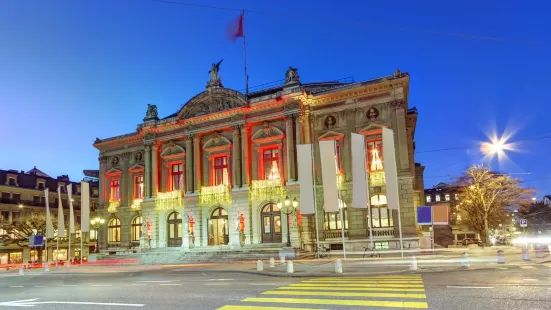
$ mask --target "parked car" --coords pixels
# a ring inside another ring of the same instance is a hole
[[[465,238],[467,239],[463,239],[462,244],[462,245],[467,246],[472,244],[476,244],[481,247],[483,246],[483,242],[482,244],[481,240],[477,239]]]

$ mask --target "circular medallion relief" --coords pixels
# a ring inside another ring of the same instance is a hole
[[[334,127],[336,123],[336,119],[335,117],[330,115],[325,118],[324,124],[327,129],[330,129]]]
[[[368,109],[366,116],[369,120],[373,120],[377,119],[379,115],[379,111],[375,108],[371,107],[373,108]]]
[[[135,156],[135,160],[137,161],[141,161],[143,157],[143,156],[142,152],[137,152]]]

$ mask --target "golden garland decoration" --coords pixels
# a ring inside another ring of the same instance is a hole
[[[119,206],[120,206],[121,202],[119,201],[110,201],[108,208],[108,212],[111,213],[116,213]]]
[[[182,197],[182,191],[180,190],[173,190],[175,191],[165,192],[166,193],[159,192],[156,197],[155,202],[156,209],[161,210],[171,210],[176,208],[177,207],[182,206],[183,202]]]
[[[201,187],[201,190],[199,196],[199,200],[201,205],[206,205],[218,203],[219,204],[231,204],[232,199],[228,185],[223,184],[215,186],[205,186]]]
[[[282,198],[285,197],[286,192],[282,185],[281,179],[269,180],[253,180],[251,186],[251,192],[250,190],[252,200],[274,200],[278,198]]]

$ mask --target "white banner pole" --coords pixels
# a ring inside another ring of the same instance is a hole
[[[367,198],[368,218],[368,227],[369,231],[370,245],[371,251],[374,251],[374,247],[372,231],[372,227],[371,208],[371,204],[369,194],[370,193],[369,188],[369,173],[366,171],[370,169],[368,165],[365,170],[365,174],[367,189]],[[366,151],[367,146],[364,139],[362,139],[363,141],[363,158],[367,160],[367,149]]]
[[[345,221],[344,223],[343,214],[344,202],[342,201],[342,197],[341,190],[339,182],[339,178],[337,177],[337,185],[338,201],[339,213],[341,224],[341,237],[343,249],[343,257],[345,261],[346,259],[345,238],[344,227]],[[334,150],[335,170],[337,176],[339,175],[339,164],[337,154],[337,150],[336,141],[333,141],[334,146]]]
[[[316,187],[316,181],[314,155],[314,148],[312,143],[310,149],[311,150],[312,166],[312,171],[313,189],[314,213],[315,223],[316,245],[316,252],[317,258],[320,258],[319,239],[319,234],[317,210]]]

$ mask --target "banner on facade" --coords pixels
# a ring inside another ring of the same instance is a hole
[[[433,223],[432,214],[432,210],[431,206],[418,206],[417,209],[417,225],[421,226],[424,225],[432,225]]]
[[[60,187],[57,188],[58,196],[58,232],[57,237],[66,237],[65,228],[64,217],[62,203],[61,195],[61,191]]]
[[[363,135],[352,133],[351,136],[352,168],[352,175],[353,179],[352,186],[352,207],[357,208],[367,208],[369,195],[366,174],[365,141]]]
[[[49,207],[49,190],[47,187],[44,191],[45,198],[46,214],[46,238],[53,238],[54,236],[54,229],[50,212]]]
[[[399,195],[397,173],[397,166],[396,161],[394,139],[394,135],[392,130],[387,128],[382,128],[383,152],[383,157],[385,177],[386,183],[387,201],[388,209],[399,210]]]
[[[433,205],[432,207],[433,219],[433,224],[436,225],[448,225],[449,223],[449,213],[448,205],[444,204],[439,204],[437,205]]]
[[[67,187],[68,198],[69,208],[69,233],[72,234],[76,233],[75,226],[74,212],[73,208],[72,195],[72,184],[69,184]]]
[[[314,197],[313,168],[312,159],[312,144],[297,144],[297,155],[298,173],[300,188],[300,208],[302,214],[314,214],[315,210]]]
[[[320,141],[319,144],[323,186],[324,200],[324,208],[326,212],[338,212],[339,210],[337,179],[337,169],[336,160],[335,143],[334,139],[329,141]]]
[[[81,231],[84,232],[89,232],[90,214],[90,194],[89,183],[85,182],[81,182]]]

